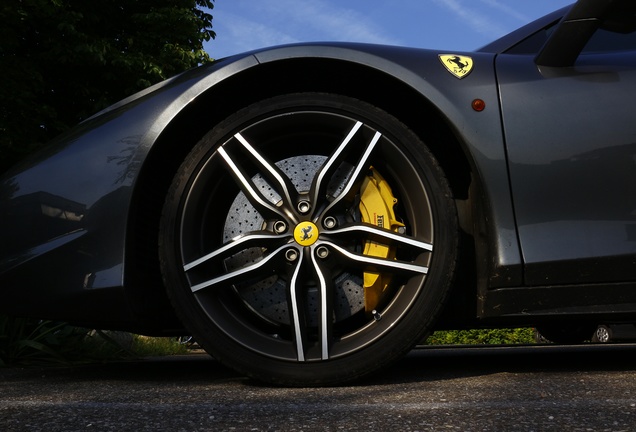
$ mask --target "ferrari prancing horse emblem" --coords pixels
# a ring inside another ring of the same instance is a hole
[[[310,246],[316,242],[318,238],[319,233],[318,228],[315,224],[309,221],[303,221],[296,226],[294,230],[294,238],[299,245],[304,246]]]
[[[462,79],[468,75],[469,75],[473,68],[473,61],[471,57],[452,54],[440,54],[439,58],[441,62],[449,72],[457,78]]]

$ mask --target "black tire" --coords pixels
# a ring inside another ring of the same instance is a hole
[[[424,144],[397,119],[368,104],[342,96],[312,93],[286,95],[265,100],[239,111],[210,131],[193,149],[177,172],[164,205],[160,232],[160,260],[165,283],[175,309],[198,343],[220,362],[251,377],[274,384],[301,386],[326,385],[358,379],[402,357],[428,334],[447,296],[456,264],[458,236],[456,208],[442,170]],[[372,222],[367,207],[380,211],[389,201],[396,214],[391,223],[384,212]],[[383,195],[371,183],[390,191]]]

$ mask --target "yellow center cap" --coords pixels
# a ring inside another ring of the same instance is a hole
[[[300,223],[295,227],[294,232],[294,238],[297,243],[302,246],[309,246],[313,244],[317,241],[319,233],[318,228],[313,222],[305,221]]]

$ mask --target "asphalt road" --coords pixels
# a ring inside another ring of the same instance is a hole
[[[316,389],[290,389],[265,386],[241,376],[221,366],[203,353],[130,362],[65,368],[29,369],[0,369],[0,431],[358,431],[636,431],[636,344],[618,345],[491,347],[417,349],[390,369],[375,377],[354,385]]]

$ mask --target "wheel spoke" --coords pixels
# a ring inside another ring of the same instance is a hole
[[[218,153],[222,156],[236,181],[238,185],[250,202],[264,218],[277,218],[286,219],[288,218],[287,214],[277,207],[261,194],[251,179],[243,171],[235,161],[228,153],[223,146],[218,149]]]
[[[354,194],[358,192],[364,175],[366,171],[362,171],[368,169],[367,161],[373,149],[381,137],[380,132],[376,132],[374,136],[365,149],[357,163],[353,172],[347,182],[340,195],[333,200],[323,211],[324,214],[341,202],[350,199],[350,194]]]
[[[351,266],[365,270],[380,273],[386,273],[410,275],[421,274],[428,274],[428,267],[403,261],[388,259],[384,259],[351,252],[329,241],[321,241],[321,245],[326,245],[332,248],[348,259]]]
[[[239,133],[234,136],[243,146],[247,150],[253,161],[257,166],[262,175],[270,181],[270,183],[278,186],[278,191],[283,200],[283,209],[287,209],[286,214],[295,223],[299,222],[291,210],[294,206],[297,199],[298,193],[290,180],[276,165],[271,163],[264,157]]]
[[[367,142],[360,139],[354,139],[361,129],[363,125],[360,121],[356,122],[343,141],[335,150],[324,165],[318,172],[312,185],[310,195],[315,205],[323,214],[345,199],[349,198],[350,194],[358,191],[364,170],[368,168],[367,161],[375,146],[382,136],[380,132],[376,132],[372,138]],[[360,150],[360,155],[355,164],[355,167],[341,193],[330,203],[325,207],[320,208],[319,205],[323,201],[327,194],[327,188],[331,179],[335,173],[348,156],[357,150]],[[319,215],[314,212],[314,219]]]
[[[205,288],[213,287],[221,285],[226,286],[242,282],[248,280],[259,279],[263,279],[274,274],[279,266],[279,263],[284,250],[290,247],[287,245],[283,245],[259,261],[253,264],[245,266],[240,268],[191,286],[192,292],[196,292]]]
[[[319,339],[321,359],[325,360],[329,358],[329,349],[332,333],[333,299],[333,280],[325,271],[317,260],[314,246],[312,250],[311,256],[313,268],[315,272],[318,284],[318,289],[320,298],[319,307]]]
[[[312,185],[312,191],[310,194],[313,202],[317,203],[321,197],[325,196],[329,182],[334,173],[337,169],[342,161],[342,159],[346,154],[345,150],[355,135],[362,126],[363,124],[358,120],[343,141],[333,153],[316,175],[316,176]]]
[[[307,324],[310,320],[307,314],[306,296],[307,292],[306,285],[302,282],[309,279],[315,279],[319,297],[318,315],[317,319],[319,352],[320,358],[324,360],[329,359],[329,348],[332,335],[333,295],[333,280],[327,273],[325,268],[317,261],[314,247],[304,249],[297,263],[290,281],[288,299],[290,306],[291,321],[293,325],[295,346],[297,351],[298,361],[307,361],[306,352],[308,347]],[[313,278],[308,274],[313,272]]]
[[[237,253],[250,247],[255,246],[263,247],[265,246],[274,247],[279,246],[281,242],[288,243],[287,239],[278,235],[264,231],[244,235],[232,240],[221,247],[199,258],[184,265],[184,271],[188,271],[215,258],[223,258]]]
[[[420,241],[395,232],[379,228],[370,224],[362,224],[358,223],[331,230],[325,230],[322,234],[328,238],[332,236],[357,238],[358,239],[364,237],[377,242],[388,245],[394,245],[398,247],[407,248],[423,252],[431,252],[433,249],[433,245],[429,243]]]
[[[306,322],[304,308],[304,297],[300,298],[301,294],[304,294],[300,280],[302,279],[300,276],[302,268],[304,254],[300,253],[289,284],[288,300],[290,307],[291,321],[293,325],[295,346],[297,353],[297,359],[301,362],[305,361],[306,326]]]

